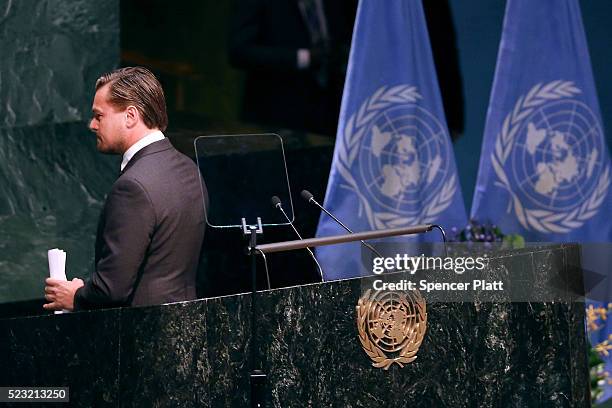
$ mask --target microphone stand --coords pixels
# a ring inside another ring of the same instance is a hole
[[[273,196],[271,201],[272,201],[273,206],[281,212],[286,220],[300,240],[304,239],[303,238],[291,221],[286,213],[283,208],[280,200],[277,196]],[[317,266],[321,282],[325,282],[324,281],[323,271],[321,266],[310,248],[305,248],[312,258]]]
[[[350,234],[354,234],[354,232],[320,204],[316,201],[311,193],[304,189],[301,193],[302,198],[308,202],[314,204]],[[371,245],[363,240],[360,240],[361,244],[367,248],[379,257],[382,258],[384,257]]]
[[[307,190],[303,190],[301,193],[301,197],[307,202],[315,205],[338,224],[345,230],[350,234],[354,234],[354,232],[317,201],[312,194]],[[426,230],[429,231],[434,228],[439,230],[442,236],[444,246],[444,250],[445,256],[448,256],[447,244],[447,240],[446,235],[444,229],[440,225],[434,224],[426,224],[430,228]],[[382,255],[372,246],[363,240],[359,241],[367,248],[379,257],[383,258]]]
[[[249,375],[251,386],[251,408],[263,408],[265,403],[265,395],[266,375],[261,368],[261,364],[257,361],[258,347],[256,318],[257,302],[257,279],[256,268],[257,252],[263,253],[257,247],[257,234],[263,234],[263,229],[260,217],[257,217],[257,225],[247,225],[245,218],[242,218],[242,224],[244,236],[249,236],[249,241],[248,252],[251,258],[251,279],[252,283],[251,292],[251,323],[250,366],[251,370]],[[270,288],[269,274],[266,274],[267,278],[268,288]]]

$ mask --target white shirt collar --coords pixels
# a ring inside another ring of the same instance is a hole
[[[123,159],[121,165],[121,171],[123,171],[126,166],[133,156],[139,151],[143,148],[153,143],[164,139],[165,138],[162,132],[158,130],[143,137],[131,146],[123,155]]]

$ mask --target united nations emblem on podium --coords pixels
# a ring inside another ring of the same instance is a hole
[[[417,353],[425,335],[427,323],[426,301],[418,291],[397,292],[393,291],[379,291],[367,290],[364,295],[360,298],[356,307],[357,313],[357,325],[361,344],[365,352],[373,362],[372,366],[387,370],[395,363],[401,367],[417,359]]]

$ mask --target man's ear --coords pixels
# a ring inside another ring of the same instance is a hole
[[[140,115],[138,110],[135,106],[131,105],[126,108],[126,124],[128,128],[132,128],[136,126],[138,123],[140,119]]]

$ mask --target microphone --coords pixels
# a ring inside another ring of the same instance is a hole
[[[283,215],[300,240],[304,240],[300,234],[293,224],[284,210],[280,198],[277,196],[273,196],[271,199],[271,203],[273,207],[279,210]],[[316,264],[318,269],[319,274],[322,282],[324,281],[322,268],[310,248],[305,248],[312,258]]]
[[[301,196],[306,202],[314,204],[318,207],[344,229],[351,234],[355,233],[343,223],[314,199],[313,195],[307,190],[302,190]],[[359,240],[362,244],[380,258],[384,258],[374,247],[363,240]]]
[[[277,196],[273,196],[271,199],[271,204],[272,204],[274,208],[281,209],[282,212],[282,206],[280,198]],[[284,211],[283,212],[284,214]]]

